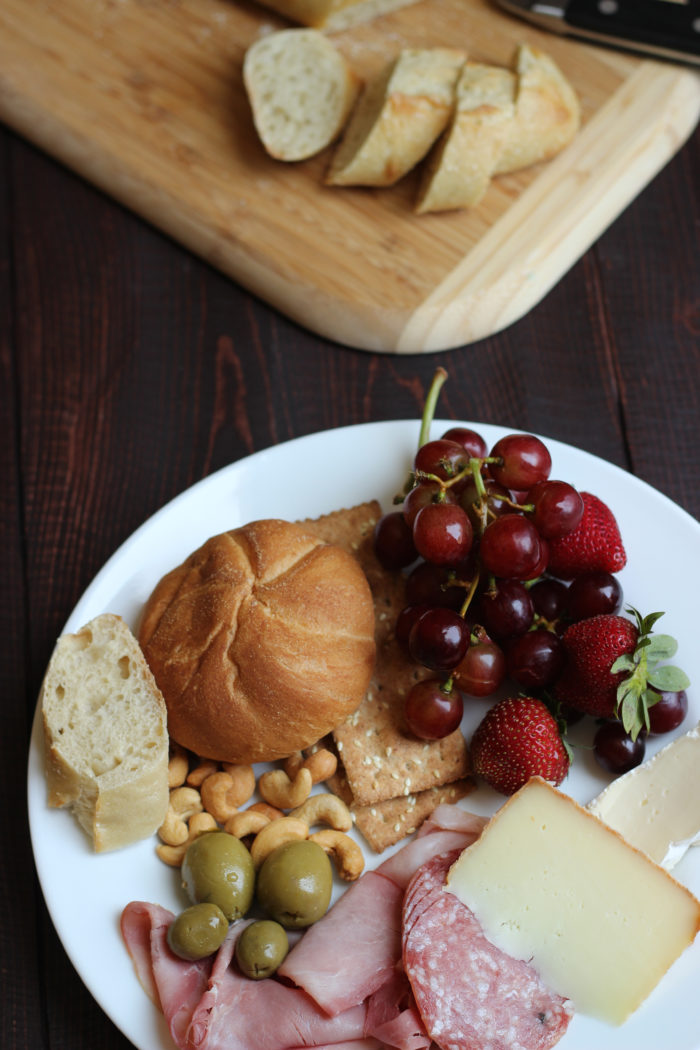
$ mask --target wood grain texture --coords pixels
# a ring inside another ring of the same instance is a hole
[[[473,59],[506,65],[520,40],[548,50],[574,84],[583,104],[584,126],[576,141],[554,162],[495,180],[481,206],[468,212],[416,217],[412,213],[417,187],[414,173],[390,190],[336,189],[322,185],[329,152],[301,164],[284,164],[267,158],[254,132],[240,73],[244,49],[262,33],[285,24],[261,6],[236,0],[173,0],[165,4],[118,0],[6,0],[0,8],[0,118],[294,320],[322,336],[353,347],[406,354],[442,350],[477,341],[513,323],[536,305],[677,150],[697,121],[700,110],[700,75],[678,67],[647,62],[545,34],[499,12],[488,0],[426,0],[332,37],[360,75],[367,76],[403,46],[463,45]]]

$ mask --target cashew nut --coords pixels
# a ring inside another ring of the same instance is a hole
[[[294,778],[300,768],[307,768],[311,772],[313,785],[324,782],[337,771],[337,758],[329,749],[321,748],[305,757],[302,752],[298,751],[288,757],[284,763],[284,770],[290,778]]]
[[[170,789],[178,787],[185,783],[188,771],[189,763],[188,756],[186,750],[180,745],[173,743],[168,765],[168,786]]]
[[[186,786],[181,786],[174,789],[170,792],[169,801],[170,806],[182,819],[186,820],[194,814],[201,812],[203,807],[200,793],[194,788]]]
[[[238,838],[243,838],[249,835],[256,835],[265,827],[270,823],[270,819],[266,814],[259,812],[254,812],[249,809],[244,811],[238,811],[231,816],[226,822],[224,826],[224,830]]]
[[[289,841],[306,839],[309,831],[308,825],[304,821],[289,817],[284,817],[277,820],[272,821],[259,831],[251,845],[250,851],[255,867],[259,868],[268,855],[279,846]]]
[[[304,765],[305,757],[302,751],[299,750],[294,752],[286,758],[284,759],[283,766],[284,770],[291,779],[295,776],[299,769]]]
[[[200,789],[203,781],[217,771],[219,767],[217,762],[207,759],[200,759],[198,763],[189,773],[187,777],[187,784]]]
[[[281,769],[270,770],[261,776],[258,783],[258,790],[265,801],[279,809],[288,810],[298,807],[307,799],[311,791],[312,783],[312,776],[310,771],[303,766],[292,779]]]
[[[171,790],[169,798],[169,804],[164,821],[159,829],[158,833],[163,843],[172,846],[178,846],[187,841],[188,833],[187,820],[195,814],[200,813],[203,807],[199,793],[194,789],[182,786]]]
[[[161,844],[156,847],[156,853],[161,860],[170,866],[177,867],[181,866],[188,847],[193,840],[203,833],[217,829],[218,825],[213,817],[209,814],[201,812],[193,815],[189,821],[189,825],[185,826],[187,835],[186,840],[178,844]]]
[[[240,766],[232,768],[233,772],[226,772],[222,771],[211,774],[204,780],[201,786],[201,797],[204,808],[215,817],[218,822],[223,824],[233,815],[241,804],[249,799],[255,789],[255,778],[251,767]],[[250,781],[252,776],[252,787]]]
[[[284,816],[283,811],[273,806],[266,802],[257,802],[250,805],[244,812],[255,812],[262,813],[267,816],[271,820],[275,820]]]
[[[357,843],[347,835],[334,829],[325,829],[309,835],[309,840],[315,842],[322,847],[334,862],[339,877],[345,881],[354,881],[360,876],[364,867],[364,858],[361,849]]]
[[[318,824],[324,824],[338,831],[348,831],[352,826],[352,816],[347,806],[338,796],[328,793],[323,793],[310,796],[303,804],[290,812],[289,816],[304,820],[311,827]]]

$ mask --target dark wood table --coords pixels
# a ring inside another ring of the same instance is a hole
[[[444,365],[451,376],[440,401],[440,415],[496,423],[561,439],[628,469],[700,518],[700,380],[699,135],[695,136],[538,307],[511,328],[477,344],[439,354],[399,358],[345,349],[302,330],[14,135],[0,129],[0,437],[2,521],[2,752],[10,803],[2,808],[0,1046],[5,1050],[125,1050],[129,1044],[94,1003],[71,966],[52,928],[34,873],[25,812],[26,754],[37,692],[53,644],[76,601],[97,570],[131,532],[169,499],[212,471],[267,446],[314,431],[367,421],[418,416],[435,365]]]

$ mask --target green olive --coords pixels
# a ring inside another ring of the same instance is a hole
[[[228,931],[228,922],[223,912],[217,905],[209,903],[199,903],[188,908],[175,918],[168,929],[167,940],[172,951],[181,958],[192,961],[203,958],[216,952],[223,942]]]
[[[258,980],[272,976],[285,958],[290,948],[286,932],[280,924],[271,920],[258,920],[247,926],[236,942],[235,953],[236,959],[241,970],[247,977]]]
[[[265,859],[258,873],[257,890],[259,904],[269,916],[287,928],[301,928],[312,924],[324,915],[330,903],[333,881],[331,864],[324,850],[316,843],[306,840],[295,840],[280,845]]]
[[[190,899],[195,903],[205,902],[217,904],[229,921],[243,917],[251,906],[255,885],[255,871],[250,853],[243,843],[234,836],[222,831],[212,831],[198,837],[188,847],[181,869],[183,885]]]

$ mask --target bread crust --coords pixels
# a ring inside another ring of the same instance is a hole
[[[227,762],[248,763],[278,759],[313,743],[353,712],[361,702],[372,673],[375,655],[373,606],[369,585],[356,561],[340,548],[325,544],[299,526],[277,519],[265,519],[212,537],[157,585],[145,608],[138,638],[167,704],[170,737],[201,756]]]
[[[466,55],[459,50],[444,48],[404,50],[366,85],[333,156],[326,178],[328,185],[391,186],[422,160],[449,122],[454,103],[454,88]]]

